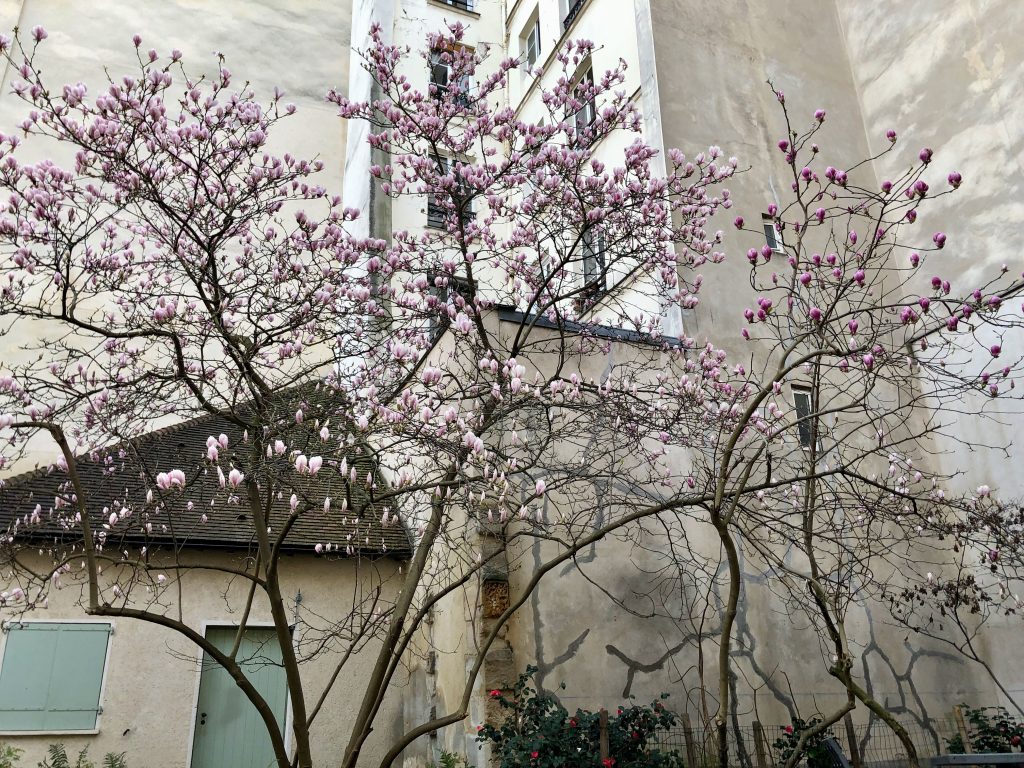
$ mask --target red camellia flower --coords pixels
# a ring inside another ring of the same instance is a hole
[[[489,696],[492,698],[499,698],[501,694],[499,690],[498,689],[494,689],[489,692]]]
[[[536,759],[540,756],[538,751],[534,751],[532,752],[531,753],[531,759]]]
[[[792,734],[794,730],[792,726],[790,725],[786,725],[788,726],[785,726],[784,730],[786,734]]]
[[[609,757],[601,761],[604,768],[612,768],[616,762],[614,758]]]

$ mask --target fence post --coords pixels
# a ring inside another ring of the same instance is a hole
[[[848,746],[850,753],[850,760],[853,768],[862,768],[861,759],[857,742],[855,729],[851,714],[847,712],[844,718],[844,722],[847,736]]]
[[[688,768],[694,768],[698,765],[695,745],[693,736],[692,725],[688,713],[683,713],[682,718],[684,737],[687,759],[687,764]]]
[[[758,768],[768,768],[765,747],[765,735],[761,723],[755,720],[753,723],[753,728],[754,744],[757,763]]]
[[[608,719],[608,711],[602,707],[599,714],[599,740],[600,756],[602,763],[610,757],[609,752]]]
[[[964,746],[965,752],[969,754],[973,752],[972,746],[970,742],[968,731],[960,704],[953,707],[953,717]]]

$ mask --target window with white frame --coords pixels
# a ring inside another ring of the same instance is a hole
[[[475,0],[438,0],[440,3],[451,6],[458,9],[468,11],[473,11],[475,7]]]
[[[767,245],[775,252],[783,252],[781,235],[776,228],[774,220],[769,214],[762,214],[762,223]]]
[[[444,100],[449,92],[453,90],[455,103],[464,106],[468,106],[472,87],[472,79],[469,74],[464,72],[458,75],[453,72],[453,57],[469,51],[469,49],[462,48],[457,51],[453,51],[446,49],[435,49],[430,52],[430,82],[434,99],[438,101]]]
[[[578,136],[596,120],[596,104],[594,98],[588,91],[594,86],[594,76],[592,67],[588,67],[576,81],[573,87],[573,98],[581,104],[572,117],[575,129]]]
[[[100,699],[112,624],[97,622],[7,622],[3,628],[3,655],[0,664],[0,733],[25,733],[34,732],[67,733],[96,731],[101,708]]]
[[[560,10],[563,17],[562,25],[564,31],[568,31],[584,6],[587,0],[560,0]]]
[[[539,7],[534,12],[520,37],[520,44],[521,56],[528,68],[533,68],[536,64],[540,57],[541,49],[541,39],[539,13]]]

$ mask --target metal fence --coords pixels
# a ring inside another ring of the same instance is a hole
[[[870,723],[857,725],[841,721],[831,727],[829,733],[837,739],[854,768],[904,768],[907,764],[906,750],[897,736],[882,721],[876,720]],[[782,765],[781,750],[775,744],[785,737],[785,726],[754,723],[747,725],[731,724],[728,732],[729,752],[729,765],[739,768],[778,768]],[[684,718],[681,725],[663,734],[659,739],[660,750],[677,752],[688,768],[712,768],[718,765],[717,732],[712,728],[689,726],[689,718]],[[902,722],[921,759],[945,753],[946,739],[957,732],[953,722],[943,720],[924,723]]]

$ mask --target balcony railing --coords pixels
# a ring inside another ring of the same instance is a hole
[[[474,0],[438,0],[442,3],[466,11],[474,11]]]
[[[580,12],[583,7],[587,2],[587,0],[575,0],[568,12],[563,21],[563,29],[567,31]]]

